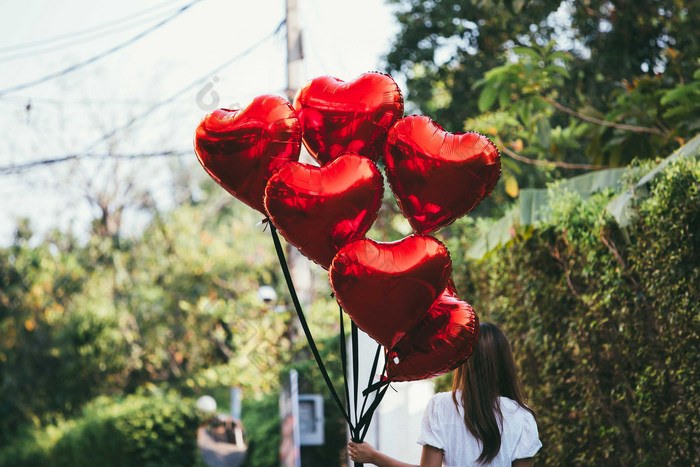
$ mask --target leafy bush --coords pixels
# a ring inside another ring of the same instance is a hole
[[[259,467],[279,464],[279,448],[281,440],[281,424],[279,414],[279,392],[275,391],[254,399],[242,399],[242,421],[246,431],[248,446],[243,466],[248,467]]]
[[[498,323],[509,335],[538,419],[543,447],[537,459],[547,465],[700,465],[700,426],[697,419],[700,403],[697,383],[700,379],[700,257],[700,193],[700,164],[695,160],[677,161],[649,184],[650,196],[637,200],[637,219],[622,232],[604,210],[613,193],[600,193],[585,201],[573,194],[560,193],[552,199],[550,220],[528,238],[497,252],[478,264],[466,261],[456,273],[462,295],[470,298],[483,320]]]
[[[346,429],[345,422],[326,386],[320,371],[307,348],[305,340],[301,337],[295,363],[284,367],[280,370],[279,377],[283,383],[288,381],[290,369],[296,369],[299,376],[299,391],[303,394],[322,394],[324,398],[324,412],[325,418],[324,429],[325,443],[321,446],[302,446],[301,451],[301,466],[343,466],[346,443]],[[248,448],[244,463],[244,467],[265,467],[279,463],[279,450],[281,439],[281,426],[279,414],[279,398],[280,394],[279,389],[255,398],[243,399],[242,420],[247,432]],[[342,378],[342,367],[339,354],[339,336],[316,340],[317,347],[324,362],[330,378],[341,397],[343,393]]]
[[[148,396],[134,395],[121,399],[101,397],[85,406],[79,418],[26,434],[0,453],[0,466],[119,466],[129,465],[150,466],[191,466],[200,461],[196,442],[199,417],[193,403],[174,394]]]

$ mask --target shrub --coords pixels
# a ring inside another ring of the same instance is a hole
[[[324,430],[325,443],[320,446],[301,446],[301,467],[322,465],[331,467],[344,465],[346,450],[346,428],[345,421],[331,395],[315,362],[302,337],[299,343],[294,364],[285,366],[280,370],[279,377],[283,385],[288,381],[289,371],[293,368],[297,370],[299,377],[299,391],[303,394],[322,394],[324,398],[324,413],[325,417]],[[281,438],[281,426],[279,410],[280,385],[275,391],[253,398],[243,398],[242,420],[247,432],[248,448],[243,467],[265,467],[278,464]],[[339,394],[343,397],[342,368],[339,353],[339,335],[315,340],[319,351],[324,362],[330,378]]]
[[[0,466],[105,466],[137,465],[142,466],[192,466],[198,462],[197,433],[199,418],[194,404],[174,394],[145,396],[134,395],[118,399],[101,397],[86,405],[79,418],[48,427],[42,430],[26,434],[0,455]]]
[[[533,407],[537,410],[543,448],[537,459],[547,465],[700,465],[700,426],[696,417],[700,409],[700,337],[699,206],[700,165],[695,159],[675,162],[651,183],[649,197],[637,200],[637,219],[623,232],[603,210],[613,193],[599,193],[587,200],[565,192],[553,197],[551,219],[529,237],[499,251],[479,263],[466,262],[456,273],[461,295],[468,297],[484,321],[493,321],[503,327],[511,339]]]

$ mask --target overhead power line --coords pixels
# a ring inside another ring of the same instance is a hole
[[[0,96],[0,101],[9,102],[18,102],[23,104],[30,103],[34,105],[35,103],[52,105],[57,106],[84,106],[103,105],[107,104],[114,105],[143,106],[154,104],[159,101],[155,99],[135,98],[89,98],[82,98],[74,100],[68,100],[59,98],[45,97],[41,96],[37,97],[25,95],[19,95],[15,94],[11,95]]]
[[[137,122],[148,116],[163,106],[175,100],[185,93],[227,67],[248,55],[278,33],[286,22],[283,19],[272,32],[261,39],[239,54],[231,58],[210,71],[167,98],[155,104],[140,114],[132,118],[123,125],[114,129],[96,140],[90,144],[82,151],[78,153],[46,159],[39,160],[15,165],[0,167],[0,175],[14,173],[18,173],[24,170],[40,166],[50,165],[82,158],[97,157],[90,152],[98,146],[98,145],[108,140],[118,133],[127,129]],[[143,157],[149,157],[145,155]]]
[[[0,47],[0,53],[14,52],[25,49],[48,44],[55,44],[56,42],[81,36],[130,21],[139,17],[157,10],[163,9],[163,7],[174,7],[173,2],[169,0],[152,7],[140,11],[127,16],[80,30],[61,34],[29,42],[4,47]]]
[[[126,41],[84,61],[73,65],[63,70],[50,74],[38,79],[8,88],[0,91],[0,96],[8,93],[13,92],[31,87],[65,75],[70,73],[95,62],[124,48],[132,44],[152,32],[160,28],[180,15],[197,3],[203,0],[195,0],[181,8],[172,15],[168,17],[149,28]]]
[[[0,173],[5,174],[14,173],[26,169],[43,165],[48,165],[88,157],[94,159],[139,159],[157,157],[166,157],[192,155],[194,150],[178,150],[132,154],[106,154],[92,153],[74,154],[62,156],[51,159],[47,159],[35,161],[18,166],[11,167],[7,167],[0,169]]]
[[[165,16],[162,11],[160,13],[125,24],[113,27],[96,32],[90,35],[78,37],[72,40],[56,44],[52,44],[42,48],[15,53],[10,55],[0,56],[0,63],[2,63],[29,58],[35,56],[53,52],[77,45],[82,45],[95,40],[124,31],[132,29],[137,26],[144,24],[150,23]]]

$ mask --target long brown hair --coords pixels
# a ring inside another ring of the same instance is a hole
[[[464,419],[466,427],[481,443],[483,448],[477,462],[487,463],[493,460],[500,450],[501,436],[499,423],[503,421],[498,396],[510,398],[524,408],[534,414],[526,405],[523,389],[517,374],[516,367],[510,344],[505,334],[495,325],[488,323],[481,323],[478,343],[469,359],[454,372],[452,395],[455,404],[459,407],[456,391],[461,390],[461,402],[464,409]]]

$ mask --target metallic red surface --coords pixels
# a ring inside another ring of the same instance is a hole
[[[435,377],[453,370],[462,364],[471,354],[478,340],[479,328],[479,320],[469,304],[460,300],[449,292],[445,291],[423,319],[402,338],[387,354],[387,379],[394,381],[411,381]]]
[[[438,230],[469,212],[493,190],[500,175],[500,155],[496,146],[485,136],[475,132],[456,134],[446,132],[427,116],[409,116],[398,121],[389,131],[385,148],[385,161],[387,177],[401,209],[417,233],[426,233]]]
[[[278,169],[289,162],[298,160],[301,146],[301,128],[295,113],[289,102],[278,96],[264,95],[255,98],[244,110],[217,109],[206,116],[197,128],[195,138],[195,149],[198,159],[204,168],[215,181],[237,198],[264,214],[263,197],[267,180]]]
[[[428,236],[412,235],[399,241],[390,243],[379,243],[369,239],[362,239],[351,242],[341,249],[332,262],[329,274],[332,288],[339,303],[357,326],[385,347],[390,348],[410,329],[423,318],[445,288],[451,273],[451,262],[448,250],[440,241]]]
[[[332,77],[320,77],[307,82],[300,90],[296,97],[294,106],[299,116],[303,132],[303,141],[310,154],[323,165],[346,152],[358,153],[376,161],[382,156],[387,132],[394,123],[403,116],[403,100],[399,87],[389,75],[378,73],[366,73],[347,83]]]
[[[364,236],[374,222],[381,204],[384,189],[382,175],[374,163],[367,158],[356,154],[346,153],[320,168],[298,162],[287,164],[270,178],[265,193],[265,206],[272,222],[286,239],[306,256],[327,269],[339,249],[350,241]]]

